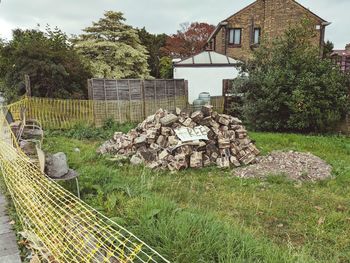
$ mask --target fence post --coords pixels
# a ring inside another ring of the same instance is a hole
[[[31,97],[31,86],[30,79],[29,75],[25,74],[25,82],[26,96]]]
[[[224,78],[222,81],[222,94],[224,97],[224,110],[226,107],[227,102],[226,99],[226,81]]]
[[[145,80],[140,80],[141,84],[141,93],[142,97],[143,111],[143,115],[141,120],[145,119],[146,117],[146,106],[145,91]]]
[[[132,117],[130,116],[132,116],[131,101],[131,92],[130,81],[128,78],[127,84],[128,82],[129,96],[129,120],[132,121]]]
[[[177,105],[176,96],[177,84],[177,80],[173,80],[174,82],[174,102],[175,112],[176,110]]]
[[[104,122],[108,117],[107,104],[106,98],[107,100],[106,89],[105,80],[104,78],[103,83],[104,94],[104,98],[105,104],[104,102],[105,110],[105,118]]]
[[[164,80],[165,86],[164,85],[166,97],[166,109],[169,110],[170,110],[170,104],[168,96],[167,81],[168,80]]]
[[[157,96],[156,92],[157,88],[157,80],[155,80],[154,83],[154,101],[155,103],[153,104],[157,106],[153,109],[152,108],[152,112],[155,112],[159,106],[158,107],[157,100]]]
[[[91,111],[90,114],[91,118],[93,122],[93,124],[96,128],[97,125],[96,120],[97,122],[96,112],[94,96],[94,87],[93,83],[94,79],[89,79],[88,82],[89,99],[88,104],[88,110]]]
[[[185,95],[186,103],[185,101],[186,107],[187,108],[189,108],[189,104],[188,93],[188,80],[184,80]]]
[[[121,122],[121,116],[120,107],[119,92],[118,80],[116,80],[116,84],[117,96],[118,113],[119,118],[119,122]]]

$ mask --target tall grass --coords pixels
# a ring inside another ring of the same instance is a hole
[[[208,168],[200,170],[188,170],[176,173],[155,172],[145,168],[122,163],[116,163],[96,154],[95,149],[103,140],[78,140],[52,134],[46,138],[45,147],[49,152],[65,151],[68,155],[70,165],[79,171],[82,197],[87,202],[111,218],[129,229],[174,262],[350,262],[349,222],[350,212],[350,138],[339,137],[306,136],[287,134],[251,133],[264,155],[272,150],[288,150],[309,151],[323,158],[333,166],[334,179],[316,183],[297,183],[289,181],[282,177],[270,177],[263,181],[251,179],[245,180],[234,177],[231,171]],[[74,184],[65,186],[74,191]],[[74,151],[77,146],[81,152]]]

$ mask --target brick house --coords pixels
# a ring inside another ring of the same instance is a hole
[[[347,44],[344,50],[334,50],[331,56],[335,63],[340,66],[341,70],[345,72],[349,72],[350,74],[350,44]]]
[[[315,14],[294,0],[256,0],[255,2],[236,13],[219,23],[215,30],[208,40],[207,47],[217,52],[233,58],[245,61],[251,57],[253,49],[259,46],[261,39],[269,41],[274,39],[282,34],[289,26],[299,22],[305,18],[309,20],[314,27],[316,35],[312,42],[320,48],[320,55],[322,52],[324,43],[325,29],[330,23]]]

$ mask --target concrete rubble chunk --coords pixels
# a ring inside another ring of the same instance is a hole
[[[200,121],[200,125],[207,127],[210,127],[210,125],[213,120],[211,116],[206,116],[208,117],[205,117]]]
[[[161,160],[165,159],[169,156],[169,152],[167,150],[163,150],[159,155],[158,158]]]
[[[46,172],[49,177],[54,178],[60,178],[67,174],[69,171],[66,154],[62,152],[58,152],[58,153],[52,155],[48,155],[46,159]]]
[[[206,167],[210,166],[211,164],[211,160],[209,156],[205,154],[203,154],[203,166]]]
[[[180,140],[176,138],[178,137],[174,136],[169,136],[168,138],[168,142],[170,146],[174,146],[179,144]]]
[[[192,119],[190,118],[189,118],[185,119],[185,121],[183,122],[183,126],[189,127],[191,125],[192,121]]]
[[[179,117],[173,114],[169,114],[165,116],[160,119],[160,123],[164,126],[172,125],[174,123],[179,119]]]
[[[241,165],[237,158],[233,156],[230,157],[230,162],[236,167],[240,167]]]
[[[161,166],[161,162],[159,161],[156,161],[152,162],[148,164],[147,163],[147,167],[151,169],[155,169]]]
[[[167,143],[167,137],[163,135],[160,135],[157,140],[157,143],[160,147],[165,148]]]
[[[170,136],[171,134],[172,129],[169,127],[162,127],[161,130],[161,135],[166,136]]]
[[[213,106],[211,105],[205,105],[203,106],[202,106],[201,110],[203,114],[205,117],[210,116],[211,116],[211,115],[213,111]]]
[[[180,115],[181,113],[181,109],[177,107],[176,107],[175,111],[176,115]]]
[[[222,168],[237,167],[254,163],[260,152],[250,139],[246,129],[238,118],[225,114],[220,114],[214,111],[212,106],[208,105],[204,105],[199,111],[192,112],[176,108],[171,111],[160,109],[140,123],[136,128],[131,130],[126,134],[118,131],[114,133],[112,139],[107,141],[100,146],[97,152],[101,154],[110,154],[124,156],[131,159],[130,162],[135,165],[143,164],[151,169],[166,169],[172,171],[176,171],[189,168],[198,169],[211,165],[215,165]],[[181,137],[183,141],[176,134],[182,129]]]
[[[193,152],[191,156],[190,157],[190,167],[193,168],[199,168],[203,167],[203,153],[201,152]]]
[[[200,123],[200,122],[204,117],[203,113],[201,111],[197,111],[193,113],[192,113],[191,117],[192,121],[197,122],[195,123]]]
[[[157,160],[157,151],[147,148],[144,149],[140,151],[139,150],[139,154],[143,161],[145,161],[147,163],[152,162]]]
[[[232,117],[231,119],[231,123],[235,125],[241,125],[242,123],[243,122],[239,119],[235,117]]]
[[[221,168],[229,168],[230,166],[230,161],[228,157],[220,157],[222,158],[218,158],[217,161],[217,166]]]
[[[130,160],[130,163],[134,165],[139,165],[143,163],[143,160],[136,154],[132,156]]]
[[[223,125],[228,126],[230,123],[229,119],[221,115],[219,115],[217,122]]]
[[[151,145],[150,143],[150,147],[149,145],[150,149],[152,149],[157,151],[161,150],[161,148],[158,144],[154,143],[152,143]]]
[[[218,144],[220,149],[230,148],[230,139],[228,138],[221,138],[219,139],[218,140]]]
[[[146,143],[147,139],[146,135],[142,135],[138,137],[137,137],[134,142],[137,146],[138,145],[141,144]]]

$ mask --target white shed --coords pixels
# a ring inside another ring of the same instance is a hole
[[[204,51],[194,56],[178,62],[174,63],[174,79],[183,79],[188,80],[188,91],[189,103],[193,103],[194,100],[198,98],[198,95],[202,92],[209,92],[211,96],[223,96],[223,79],[233,79],[237,77],[239,73],[239,69],[237,65],[239,61],[213,51]]]

